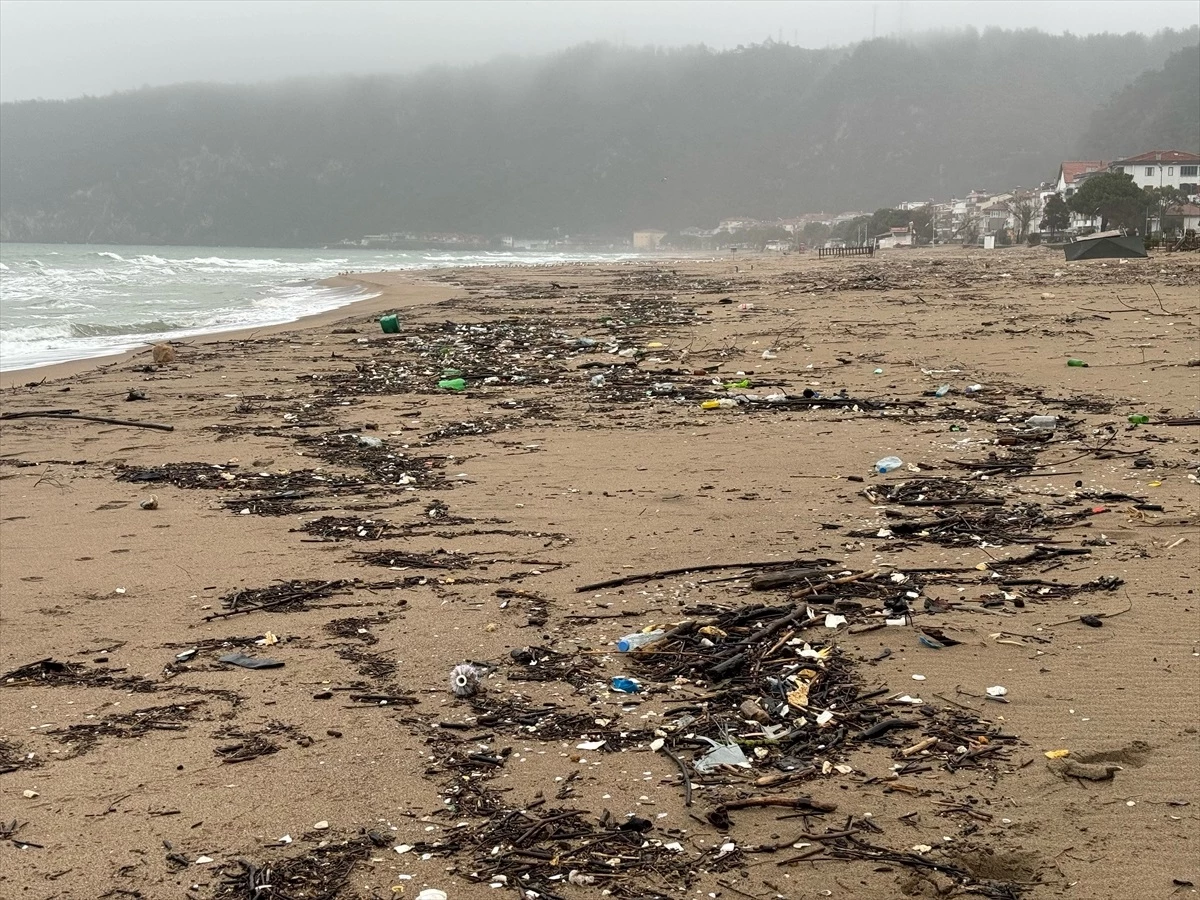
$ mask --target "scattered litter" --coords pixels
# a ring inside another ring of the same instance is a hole
[[[241,653],[235,652],[220,656],[218,661],[244,668],[251,669],[269,669],[282,667],[284,662],[262,657],[251,657]]]
[[[450,676],[450,687],[455,696],[465,698],[475,695],[479,691],[480,675],[479,669],[468,663],[456,665],[452,670]]]
[[[710,738],[698,736],[702,740],[712,745],[712,749],[708,751],[698,760],[694,763],[694,767],[698,773],[706,774],[726,765],[747,768],[751,767],[750,763],[740,745],[733,741],[723,744],[719,744]]]

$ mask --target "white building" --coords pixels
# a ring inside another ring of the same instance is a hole
[[[1189,231],[1200,232],[1200,205],[1191,203],[1180,206],[1166,207],[1164,217],[1168,234],[1175,233],[1181,233]],[[1157,214],[1151,217],[1149,221],[1149,228],[1152,233],[1162,229]]]
[[[874,238],[878,249],[889,249],[899,247],[911,247],[916,245],[915,229],[911,223],[907,226],[890,228],[888,232]]]
[[[1091,175],[1108,170],[1108,162],[1095,160],[1091,161],[1065,161],[1061,163],[1054,190],[1066,201],[1072,197],[1082,181]],[[1088,227],[1099,228],[1100,220],[1097,216],[1081,215],[1071,211],[1068,229],[1077,230]]]
[[[1154,150],[1132,157],[1112,162],[1108,171],[1131,175],[1135,184],[1142,188],[1174,187],[1183,190],[1190,196],[1200,195],[1200,158],[1197,154],[1174,150]]]

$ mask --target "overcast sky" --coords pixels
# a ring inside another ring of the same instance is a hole
[[[521,2],[319,0],[0,0],[0,99],[63,98],[186,81],[252,82],[302,75],[409,71],[437,63],[471,63],[505,53],[541,53],[592,40],[670,46],[703,43],[721,49],[771,38],[810,47],[845,44],[878,35],[968,27],[1038,28],[1053,33],[1152,32],[1169,27],[1180,29],[1200,23],[1200,4],[1193,0],[1059,2],[1027,0],[859,0],[793,2],[666,0],[528,0]]]

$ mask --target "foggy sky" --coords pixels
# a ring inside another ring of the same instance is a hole
[[[1152,32],[1165,28],[1183,29],[1200,23],[1200,4],[1192,0],[1160,0],[1152,3],[1007,0],[811,0],[804,2],[645,0],[622,2],[607,0],[530,0],[526,2],[394,2],[303,0],[239,0],[0,0],[0,100],[56,99],[188,81],[254,82],[308,75],[411,71],[431,65],[479,62],[504,53],[545,53],[594,39],[631,45],[677,46],[702,43],[720,49],[772,39],[809,47],[847,44],[870,37],[969,27],[1037,28],[1051,33]]]

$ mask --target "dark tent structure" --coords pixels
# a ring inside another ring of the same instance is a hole
[[[1148,254],[1145,249],[1143,239],[1136,235],[1127,235],[1120,231],[1108,231],[1094,234],[1074,241],[1064,246],[1065,257],[1067,261],[1115,258],[1147,258]]]

